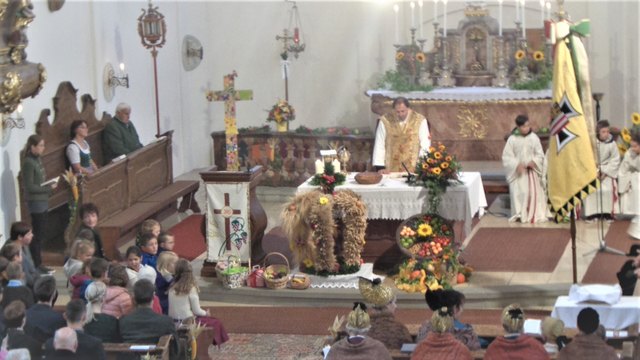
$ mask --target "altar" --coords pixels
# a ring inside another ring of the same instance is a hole
[[[354,179],[355,173],[350,173],[343,185],[337,186],[335,190],[351,190],[360,195],[367,208],[367,229],[365,237],[366,241],[362,257],[365,262],[374,262],[377,268],[386,269],[400,262],[403,256],[396,244],[395,238],[397,227],[407,218],[413,215],[426,212],[428,207],[428,200],[427,189],[421,186],[413,186],[406,183],[406,179],[399,174],[385,175],[380,183],[372,185],[360,185]],[[447,192],[443,195],[439,210],[440,215],[463,226],[456,226],[456,241],[462,242],[471,231],[473,217],[477,214],[482,217],[487,204],[481,177],[479,172],[460,172],[460,178],[462,184],[447,187]],[[317,189],[317,186],[310,185],[311,177],[297,188],[297,194]]]
[[[392,111],[392,103],[394,99],[401,96],[409,99],[412,108],[426,117],[428,122],[432,140],[439,141],[449,148],[451,152],[456,154],[458,160],[469,161],[499,161],[505,144],[505,136],[515,127],[514,118],[520,114],[528,114],[533,130],[548,128],[551,105],[551,90],[530,91],[526,90],[514,90],[506,88],[478,87],[438,88],[429,92],[417,92],[401,93],[384,90],[370,90],[365,93],[371,98],[371,110],[379,116]]]

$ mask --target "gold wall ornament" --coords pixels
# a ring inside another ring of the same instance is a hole
[[[457,114],[459,129],[459,135],[463,138],[470,139],[482,139],[486,138],[488,125],[487,106],[479,106],[473,107],[461,106]]]
[[[0,106],[2,106],[2,113],[10,113],[15,111],[21,99],[22,80],[20,74],[14,72],[10,72],[5,74],[5,78],[2,82],[0,93]]]

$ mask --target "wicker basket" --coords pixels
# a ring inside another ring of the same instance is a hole
[[[357,183],[365,185],[370,185],[379,183],[382,179],[382,175],[376,172],[362,172],[355,175],[355,179]]]
[[[281,289],[285,288],[289,280],[290,268],[288,260],[283,254],[276,252],[272,252],[267,254],[263,262],[263,266],[265,266],[264,277],[267,288],[274,289]],[[275,264],[266,266],[266,262],[268,258],[273,255],[279,256],[285,260],[286,264]],[[269,273],[284,273],[284,276],[277,278],[272,278],[266,274]]]
[[[226,259],[227,267],[224,271],[216,267],[216,271],[217,275],[222,281],[223,287],[228,289],[232,289],[241,287],[245,286],[246,280],[250,271],[247,267],[237,266],[233,267],[232,264],[235,262],[239,263],[239,259],[236,255],[231,255]]]
[[[401,238],[400,233],[404,226],[409,225],[424,216],[436,217],[440,219],[442,223],[447,225],[451,230],[451,241],[453,242],[455,238],[453,232],[453,221],[443,218],[439,215],[435,214],[418,214],[410,217],[401,223],[398,227],[396,231],[396,240],[398,247],[402,253],[410,257],[420,260],[424,258],[416,254],[412,253],[406,248],[401,245]]]
[[[309,288],[311,281],[309,276],[305,274],[296,274],[292,275],[289,282],[287,286],[292,289],[303,290]],[[293,281],[296,280],[301,280],[301,282],[297,281]]]

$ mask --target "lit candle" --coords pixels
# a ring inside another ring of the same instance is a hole
[[[522,0],[521,9],[522,7],[522,35],[523,39],[526,39],[526,35],[525,14],[525,0]]]
[[[340,162],[336,159],[334,159],[331,164],[333,165],[334,169],[334,173],[339,173],[341,169],[340,166]]]
[[[443,0],[443,35],[446,39],[447,35],[447,0]]]
[[[515,0],[516,8],[516,22],[520,22],[520,0]]]
[[[502,37],[502,13],[503,9],[502,8],[502,4],[503,0],[498,0],[499,18],[499,36]]]
[[[398,19],[399,13],[399,8],[398,4],[394,4],[393,9],[395,13],[395,44],[399,44],[399,23]]]
[[[545,0],[541,0],[539,1],[540,5],[540,9],[541,23],[544,24],[545,17],[544,16],[545,4]]]
[[[438,5],[437,7],[438,1],[439,0],[433,0],[433,10],[434,22],[438,23],[437,22],[437,11]]]
[[[545,5],[546,6],[547,14],[547,19],[550,20],[551,20],[551,2],[549,1],[547,1]]]
[[[120,63],[119,67],[122,73],[123,71],[123,74],[125,69],[125,65],[124,63]]]
[[[17,107],[17,112],[19,116],[22,114],[23,109],[23,105],[21,104],[20,103]]]
[[[324,161],[320,159],[317,159],[315,163],[315,173],[318,174],[323,174],[324,172]]]
[[[415,4],[412,0],[412,2],[410,2],[411,16],[411,27],[413,28],[417,27],[415,25]]]
[[[420,35],[420,39],[424,39],[424,30],[423,7],[423,0],[419,0],[418,2],[419,12],[419,21]]]

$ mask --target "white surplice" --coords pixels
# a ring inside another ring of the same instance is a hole
[[[617,178],[620,165],[620,154],[615,141],[603,142],[597,140],[597,147],[599,155],[600,164],[598,166],[600,173],[604,175],[600,181],[600,187],[597,192],[590,194],[583,202],[583,210],[584,216],[589,216],[599,214],[610,214],[612,215],[620,213],[620,208],[618,199]]]
[[[635,216],[631,222],[630,226],[627,232],[631,236],[640,240],[640,155],[636,154],[633,150],[629,149],[624,156],[618,174],[618,181],[621,204],[621,213]]]
[[[531,131],[527,136],[512,134],[508,139],[502,155],[503,165],[506,170],[507,180],[509,184],[511,205],[511,216],[510,221],[514,221],[520,219],[521,222],[528,223],[543,222],[547,220],[546,216],[547,210],[547,201],[546,192],[543,186],[542,172],[544,159],[544,153],[538,136]],[[517,168],[519,164],[527,164],[532,161],[535,165],[534,169],[526,169],[521,175],[517,174]]]

